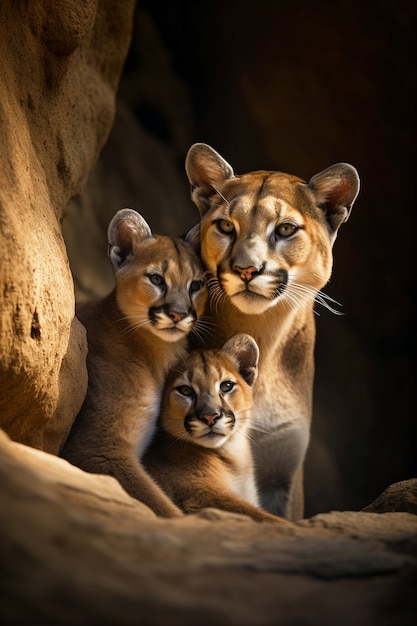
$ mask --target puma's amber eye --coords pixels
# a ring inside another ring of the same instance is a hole
[[[235,229],[233,224],[230,220],[222,219],[217,221],[217,227],[220,232],[224,234],[231,234],[233,233]]]
[[[231,391],[235,386],[235,383],[232,381],[223,381],[220,385],[220,389],[223,393],[227,393]]]
[[[292,223],[288,222],[283,222],[276,227],[275,232],[276,236],[284,237],[285,238],[290,236],[295,233],[298,229],[298,228],[299,227]]]
[[[162,287],[163,286],[165,285],[165,282],[162,276],[158,274],[147,274],[148,278],[153,285]]]
[[[196,394],[195,393],[192,387],[187,385],[181,385],[176,388],[176,389],[180,394],[186,397],[192,397]]]

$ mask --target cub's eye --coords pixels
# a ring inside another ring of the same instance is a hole
[[[151,283],[156,286],[164,286],[165,284],[165,282],[162,276],[158,274],[148,274],[147,276]]]
[[[176,386],[176,390],[182,395],[186,397],[193,397],[195,394],[194,390],[191,386],[185,385],[181,385],[177,387]]]
[[[231,234],[233,233],[235,229],[233,224],[230,220],[222,219],[217,221],[217,227],[220,232],[224,234]]]
[[[299,227],[292,223],[288,222],[283,222],[276,227],[275,232],[276,236],[278,236],[286,238],[290,236],[295,233],[298,229]]]
[[[200,290],[202,286],[202,281],[199,281],[195,280],[191,282],[190,287],[190,293],[194,293]]]
[[[220,385],[220,389],[223,393],[227,393],[231,391],[235,386],[235,383],[232,381],[223,381]]]

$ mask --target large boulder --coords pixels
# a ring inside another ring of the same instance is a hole
[[[416,614],[417,556],[416,552],[417,516],[407,512],[407,507],[397,507],[397,512],[374,513],[347,511],[322,514],[295,524],[258,523],[242,516],[211,509],[173,520],[159,519],[144,505],[128,496],[113,478],[84,473],[58,457],[10,441],[4,434],[0,438],[0,495],[2,506],[0,521],[0,623],[33,625],[78,624],[163,626],[167,624],[210,626],[214,624],[242,626],[302,624],[306,626],[380,626],[384,624],[413,625]],[[417,479],[395,487],[397,492],[417,494]]]
[[[86,342],[84,329],[74,316],[74,294],[73,281],[61,232],[60,221],[71,198],[81,191],[111,129],[115,112],[115,94],[130,41],[134,4],[133,0],[88,0],[82,3],[72,0],[49,2],[45,0],[27,3],[6,0],[0,4],[0,144],[0,238],[1,254],[0,277],[0,424],[13,439],[56,453],[65,439],[84,398],[87,380],[85,364]]]

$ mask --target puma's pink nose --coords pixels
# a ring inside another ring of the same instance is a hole
[[[258,269],[256,267],[252,266],[244,268],[239,266],[234,266],[234,271],[240,274],[241,279],[246,282],[248,282],[252,279],[254,275],[258,273]]]

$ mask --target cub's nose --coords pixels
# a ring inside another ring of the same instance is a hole
[[[206,413],[205,413],[199,416],[200,420],[205,422],[210,427],[214,425],[218,420],[221,416],[221,414],[217,412],[213,413],[210,414]]]
[[[187,313],[182,311],[169,310],[168,313],[169,318],[175,323],[177,323],[184,319],[187,315]]]

